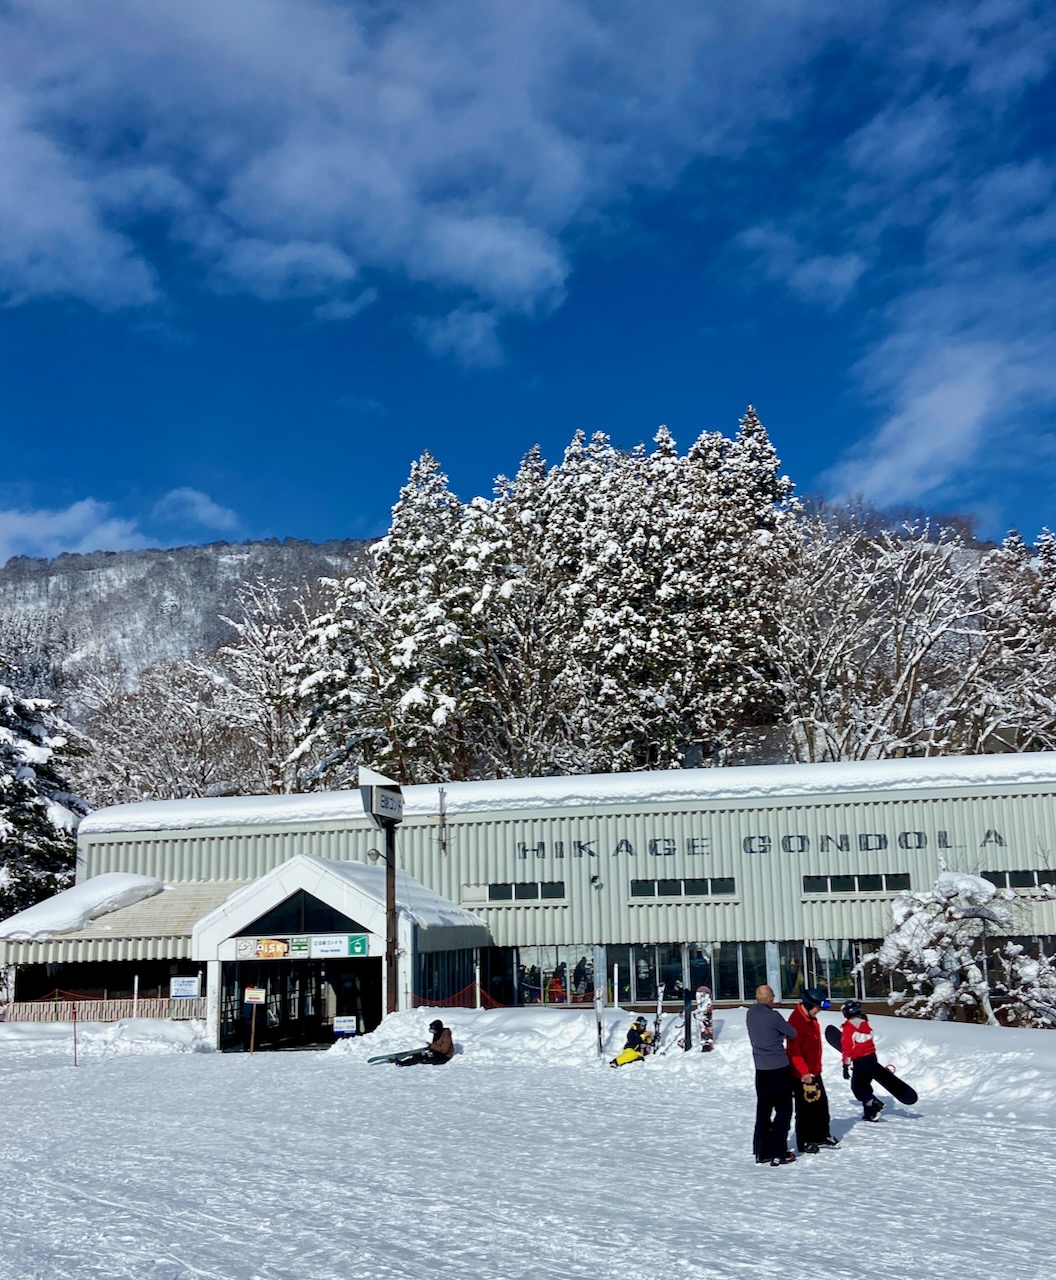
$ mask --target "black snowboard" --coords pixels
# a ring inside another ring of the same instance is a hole
[[[873,1072],[873,1081],[897,1100],[905,1105],[914,1105],[918,1100],[917,1091],[885,1067],[878,1063]],[[824,1034],[829,1044],[842,1054],[841,1033],[837,1027],[830,1025],[825,1027]]]
[[[393,1053],[368,1058],[367,1064],[388,1063],[393,1063],[405,1059],[410,1058],[424,1051],[423,1048],[418,1048],[393,1052]]]

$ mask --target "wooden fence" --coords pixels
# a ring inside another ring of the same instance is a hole
[[[0,1006],[0,1014],[6,1022],[67,1022],[75,1019],[79,1022],[113,1022],[134,1017],[145,1018],[183,1020],[204,1018],[206,1014],[205,997],[176,999],[165,998],[54,1000],[15,1002]]]

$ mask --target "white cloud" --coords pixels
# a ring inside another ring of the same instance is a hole
[[[569,273],[563,237],[638,185],[667,187],[692,155],[735,152],[760,122],[787,114],[795,95],[787,74],[834,20],[790,0],[759,0],[751,15],[676,8],[658,23],[653,12],[622,2],[593,8],[546,0],[525,6],[497,6],[490,0],[440,0],[425,6],[334,5],[324,0],[92,0],[41,0],[0,9],[0,76],[20,107],[7,121],[15,158],[33,155],[42,178],[24,183],[7,218],[37,231],[35,241],[9,257],[7,287],[16,297],[61,292],[109,304],[149,300],[155,288],[148,252],[127,238],[143,213],[206,266],[215,287],[237,286],[264,298],[314,295],[322,305],[344,298],[344,287],[364,266],[458,293],[475,307],[525,312],[559,303]]]
[[[495,316],[468,308],[461,308],[442,317],[420,317],[416,323],[416,331],[433,354],[442,357],[451,357],[467,369],[483,369],[500,367],[506,360],[498,338]]]
[[[153,519],[163,524],[182,526],[189,525],[224,532],[237,530],[240,522],[235,512],[218,504],[205,493],[190,487],[179,487],[164,494],[153,507],[151,514]]]
[[[63,509],[14,509],[0,510],[0,565],[16,554],[47,559],[63,553],[87,553],[99,550],[118,550],[146,546],[147,542],[133,522],[114,516],[109,505],[87,497]]]
[[[758,226],[747,229],[738,235],[737,242],[742,248],[756,255],[758,264],[769,278],[782,281],[795,294],[807,302],[833,309],[840,307],[851,293],[866,267],[865,261],[857,253],[833,254],[809,254],[792,235],[769,226]]]

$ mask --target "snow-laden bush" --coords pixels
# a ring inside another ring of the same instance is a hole
[[[889,998],[899,1014],[944,1020],[958,1009],[977,1020],[996,1025],[997,1019],[992,1008],[984,954],[986,936],[1008,932],[1012,923],[1014,894],[977,876],[943,871],[931,891],[902,891],[892,903],[893,929],[884,939],[878,951],[861,962],[876,961],[884,969],[903,979],[906,986]]]
[[[1004,975],[1003,981],[995,984],[995,990],[1009,999],[1003,1010],[1007,1020],[1038,1028],[1056,1028],[1056,957],[1047,956],[1040,950],[1037,958],[1031,957],[1022,945],[1009,942],[997,956]]]

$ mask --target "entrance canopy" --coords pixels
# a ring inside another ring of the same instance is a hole
[[[348,940],[341,955],[383,956],[386,930],[385,866],[328,860],[310,855],[297,855],[257,880],[237,890],[193,926],[192,958],[204,961],[248,959],[247,942],[255,934],[258,946],[271,942],[299,949],[281,952],[283,957],[338,954],[339,938]],[[488,927],[475,915],[429,889],[405,873],[397,871],[396,889],[399,945],[403,951],[421,954],[491,946]],[[289,917],[278,927],[281,908],[299,898],[310,903],[301,918]],[[317,920],[326,921],[322,929],[312,921],[313,909]]]

